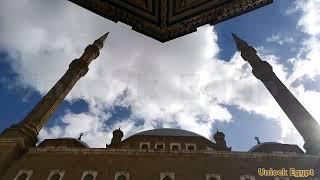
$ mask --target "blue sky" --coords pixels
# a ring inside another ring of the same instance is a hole
[[[53,115],[46,127],[40,132],[39,139],[63,137],[77,137],[80,132],[84,132],[83,140],[93,147],[101,147],[110,142],[112,130],[121,126],[126,136],[151,128],[172,127],[190,130],[212,139],[212,134],[218,129],[223,131],[226,135],[227,144],[237,151],[246,151],[256,144],[254,137],[258,136],[262,142],[275,141],[303,146],[303,141],[290,122],[260,82],[252,76],[250,67],[239,57],[230,32],[234,32],[254,46],[263,59],[270,63],[279,77],[318,120],[320,114],[317,110],[317,103],[320,98],[320,88],[317,82],[320,72],[316,58],[320,53],[319,40],[320,26],[315,16],[320,14],[319,0],[275,0],[273,4],[216,25],[214,27],[206,26],[199,28],[197,32],[163,44],[133,31],[127,26],[120,23],[116,24],[98,16],[69,2],[60,0],[55,2],[35,0],[28,0],[21,3],[17,0],[6,0],[1,2],[0,17],[0,108],[0,130],[20,121],[64,73],[72,59],[79,57],[87,45],[106,31],[110,31],[106,46],[98,59],[91,64],[89,73],[78,83]]]

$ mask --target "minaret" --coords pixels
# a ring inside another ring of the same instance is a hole
[[[217,131],[214,135],[213,137],[216,143],[216,150],[219,151],[231,151],[231,147],[227,147],[225,139],[225,135],[224,133],[217,130]]]
[[[25,145],[30,146],[35,146],[37,142],[37,136],[39,132],[47,122],[49,118],[73,87],[79,79],[85,75],[88,71],[88,67],[91,62],[99,56],[99,52],[103,47],[105,41],[109,33],[106,33],[92,44],[86,47],[85,51],[80,58],[72,61],[67,72],[63,76],[45,96],[41,100],[23,120],[18,124],[6,129],[0,134],[0,138],[18,138],[23,139]]]
[[[106,145],[107,148],[113,148],[118,146],[116,145],[119,145],[124,134],[123,133],[120,128],[113,131],[113,137],[112,137],[110,145]]]
[[[311,154],[320,154],[320,127],[316,120],[312,116],[295,97],[278,78],[273,71],[272,66],[268,63],[266,61],[262,61],[258,56],[256,51],[253,47],[248,45],[245,41],[233,34],[233,37],[236,43],[238,49],[241,53],[242,58],[250,64],[252,68],[252,72],[254,76],[262,82],[277,102],[303,138],[305,142],[304,146],[306,153]]]

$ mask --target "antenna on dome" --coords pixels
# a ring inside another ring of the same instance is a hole
[[[81,139],[81,137],[85,134],[81,133],[80,134],[78,138],[79,142]]]
[[[255,140],[257,141],[257,145],[258,144],[262,143],[259,141],[259,137],[255,137]]]

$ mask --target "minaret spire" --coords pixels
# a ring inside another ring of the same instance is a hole
[[[305,142],[304,147],[308,154],[320,154],[320,127],[316,120],[312,116],[295,97],[278,78],[273,71],[272,66],[268,63],[266,61],[262,61],[258,56],[256,50],[246,42],[234,34],[232,34],[235,40],[238,49],[241,53],[242,58],[249,63],[252,67],[252,71],[253,75],[263,83],[277,102],[296,128],[303,138]]]
[[[105,41],[108,35],[108,32],[98,39],[94,41],[94,43],[86,47],[85,51],[80,58],[72,61],[67,72],[63,76],[45,96],[41,100],[23,120],[18,124],[6,129],[0,134],[0,138],[19,138],[23,139],[25,144],[29,146],[35,146],[37,140],[37,136],[39,132],[47,122],[49,118],[73,87],[79,79],[87,73],[89,64],[95,59],[99,56],[100,51],[103,47]]]
[[[246,42],[239,38],[236,34],[232,33],[232,35],[236,43],[238,49],[242,49],[244,47],[248,45],[247,42]]]
[[[104,43],[109,33],[108,31],[107,33],[106,33],[102,36],[99,38],[99,42],[100,40],[103,44]]]

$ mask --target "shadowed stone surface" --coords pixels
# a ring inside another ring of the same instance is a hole
[[[196,31],[197,27],[207,24],[213,25],[264,6],[273,2],[272,0],[68,0],[110,20],[117,22],[119,21],[132,27],[133,30],[153,38],[159,41],[164,42],[177,38]]]

